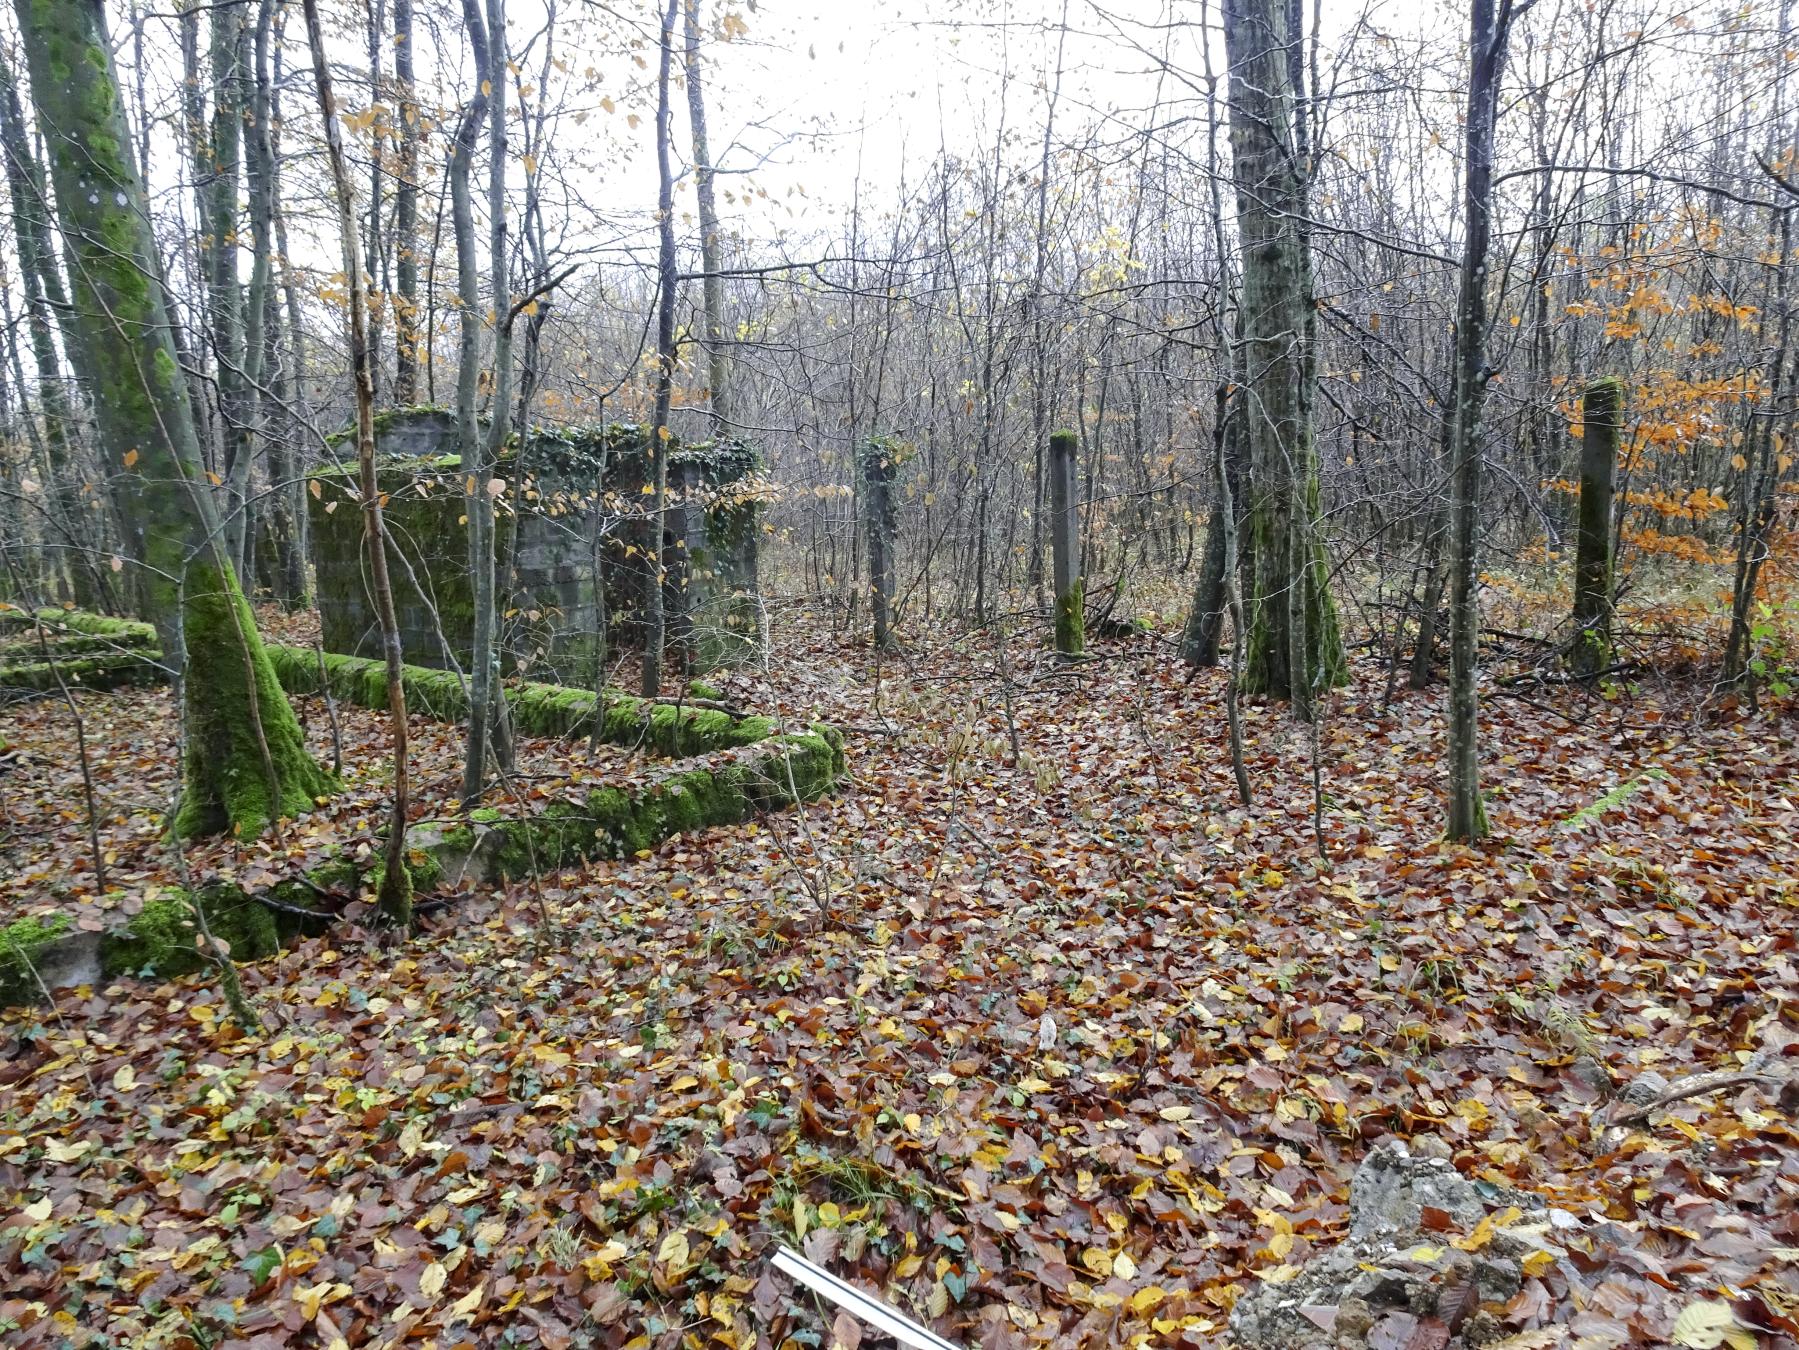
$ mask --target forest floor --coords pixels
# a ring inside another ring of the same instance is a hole
[[[1793,919],[1799,903],[1799,745],[1790,708],[1718,705],[1690,686],[1491,688],[1483,710],[1493,840],[1475,850],[1442,843],[1442,689],[1385,699],[1385,668],[1362,660],[1315,736],[1275,705],[1245,705],[1251,809],[1235,801],[1219,671],[1189,679],[1164,643],[1101,644],[1096,661],[1058,668],[1021,636],[1001,666],[989,638],[950,641],[874,670],[869,650],[801,619],[782,626],[778,669],[726,682],[745,706],[834,721],[849,733],[853,783],[803,811],[669,841],[653,853],[467,897],[401,945],[348,926],[241,971],[267,1028],[243,1035],[208,979],[65,992],[54,1008],[6,1013],[0,1054],[0,1318],[8,1343],[546,1345],[829,1345],[845,1331],[762,1260],[788,1242],[967,1345],[1222,1345],[1231,1302],[1339,1237],[1354,1165],[1381,1138],[1439,1136],[1464,1172],[1534,1190],[1588,1221],[1557,1259],[1536,1267],[1502,1319],[1536,1346],[1654,1344],[1686,1305],[1730,1291],[1743,1315],[1791,1334],[1799,1298],[1799,1153],[1792,1119],[1756,1086],[1684,1102],[1617,1144],[1596,1135],[1595,1060],[1616,1080],[1726,1068],[1799,1041]],[[48,702],[0,714],[0,732],[34,760],[3,781],[9,812],[38,811],[20,848],[86,849],[62,714]],[[116,763],[109,791],[154,804],[166,794],[173,729],[155,693],[84,701],[90,749]],[[345,741],[372,764],[368,788],[329,815],[340,842],[380,818],[378,719]],[[418,776],[444,778],[454,748],[425,736]]]

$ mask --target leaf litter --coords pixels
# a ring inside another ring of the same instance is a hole
[[[764,1257],[786,1243],[961,1343],[988,1345],[1223,1345],[1230,1305],[1251,1286],[1286,1279],[1345,1230],[1348,1177],[1374,1142],[1434,1135],[1468,1176],[1535,1192],[1582,1223],[1547,1240],[1517,1296],[1494,1311],[1512,1345],[1790,1343],[1799,1327],[1799,1214],[1790,1099],[1764,1082],[1685,1100],[1616,1138],[1598,1128],[1615,1088],[1755,1062],[1787,1069],[1795,1033],[1793,728],[1787,708],[1695,721],[1679,688],[1603,701],[1564,690],[1486,703],[1493,844],[1476,851],[1441,844],[1440,698],[1406,694],[1382,711],[1383,670],[1367,664],[1333,706],[1319,738],[1324,864],[1317,861],[1308,733],[1274,705],[1245,707],[1254,810],[1236,808],[1217,672],[1190,681],[1154,650],[1119,646],[1074,671],[1041,664],[1021,641],[1007,656],[1017,685],[1003,698],[990,656],[950,645],[871,669],[819,625],[795,630],[772,677],[733,676],[732,697],[853,728],[852,785],[802,812],[672,840],[652,854],[541,878],[541,900],[518,885],[466,898],[397,948],[348,925],[242,971],[268,1030],[244,1037],[204,979],[90,990],[7,1016],[0,1088],[0,1314],[12,1343],[754,1346],[847,1344],[834,1312],[768,1271]],[[164,754],[144,717],[95,718],[109,755]],[[14,743],[53,734],[43,705],[7,721]]]

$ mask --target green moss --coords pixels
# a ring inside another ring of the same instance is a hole
[[[1055,649],[1063,658],[1083,655],[1085,638],[1084,617],[1084,578],[1076,578],[1068,592],[1055,598]]]
[[[102,972],[107,975],[146,974],[167,978],[195,972],[210,964],[200,944],[200,916],[213,937],[226,943],[233,961],[257,960],[279,951],[281,936],[269,910],[237,887],[223,884],[207,887],[193,895],[178,891],[163,893],[145,904],[123,929],[102,936],[100,954]]]
[[[168,676],[156,653],[118,653],[44,662],[36,662],[0,667],[0,691],[55,692],[63,685],[103,690],[162,683]]]
[[[717,688],[701,680],[695,680],[689,681],[688,692],[691,697],[713,701],[722,701],[724,696]]]
[[[42,993],[35,971],[45,950],[71,931],[72,925],[67,916],[58,914],[43,918],[22,918],[0,929],[0,1006],[14,1006],[35,1002]]]
[[[83,634],[107,640],[114,645],[143,650],[155,649],[158,639],[154,625],[78,610],[47,608],[34,611],[0,607],[0,630],[17,631],[26,635],[34,635],[40,626],[50,634]]]
[[[189,675],[184,682],[188,733],[182,802],[171,829],[178,839],[227,832],[253,838],[279,818],[303,815],[338,788],[334,778],[310,758],[301,730],[237,582],[228,570],[190,563],[182,614]]]

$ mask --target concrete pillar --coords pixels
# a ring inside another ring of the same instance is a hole
[[[1084,580],[1081,575],[1080,530],[1080,504],[1078,484],[1078,441],[1074,431],[1060,430],[1052,433],[1049,442],[1050,525],[1055,595],[1055,650],[1064,658],[1080,657],[1084,650]]]
[[[1591,676],[1611,664],[1613,604],[1612,516],[1620,432],[1623,420],[1623,385],[1616,377],[1592,380],[1584,392],[1577,555],[1574,584],[1574,638],[1569,653],[1570,667],[1578,674]]]

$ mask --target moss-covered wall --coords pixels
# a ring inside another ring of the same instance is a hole
[[[651,569],[629,544],[628,520],[643,510],[647,439],[641,427],[615,424],[601,427],[537,429],[503,451],[495,484],[503,607],[501,640],[506,670],[572,686],[592,684],[598,640],[597,556],[604,550],[609,647],[641,640],[636,618]],[[472,640],[472,598],[464,503],[468,486],[456,454],[456,419],[443,409],[392,409],[377,418],[378,480],[397,557],[390,569],[407,662],[443,669],[466,668]],[[752,449],[735,441],[674,445],[670,452],[671,524],[663,542],[670,587],[686,586],[695,620],[696,655],[703,669],[742,658],[754,649],[758,628],[756,576],[760,460]],[[309,485],[309,515],[325,647],[335,653],[375,656],[380,648],[375,612],[368,590],[353,465],[347,461],[314,472]]]

